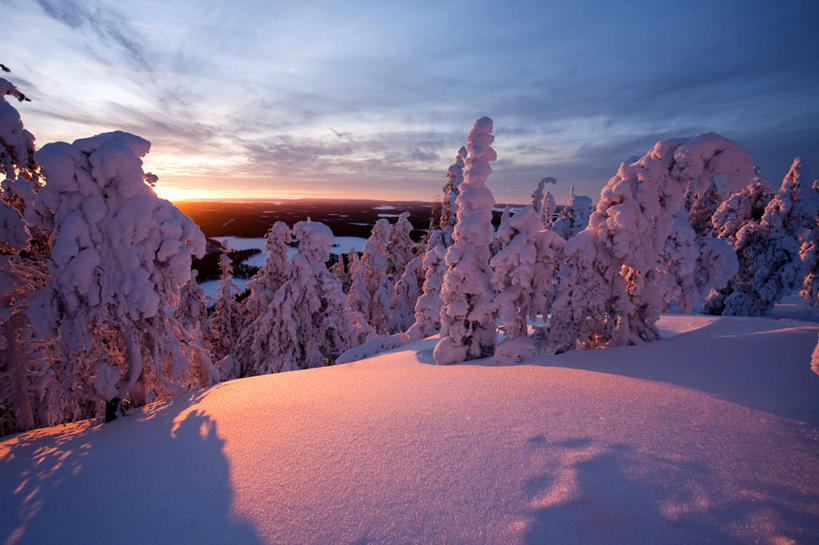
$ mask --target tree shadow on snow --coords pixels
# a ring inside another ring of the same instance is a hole
[[[83,543],[127,544],[170,543],[219,543],[256,544],[261,542],[252,525],[234,516],[231,511],[234,494],[230,483],[229,464],[223,452],[224,441],[219,437],[216,422],[202,411],[182,412],[196,400],[196,394],[174,399],[164,410],[124,418],[105,425],[73,424],[56,434],[36,431],[10,438],[5,452],[0,448],[0,538],[2,544]]]
[[[637,454],[627,445],[598,446],[588,440],[576,440],[563,445],[552,444],[557,461],[543,474],[530,479],[524,489],[533,509],[522,540],[529,545],[546,543],[608,545],[642,543],[682,544],[689,543],[731,545],[760,539],[760,530],[782,538],[783,543],[811,539],[819,529],[812,511],[819,496],[807,497],[797,491],[771,487],[762,482],[750,483],[754,495],[737,494],[733,488],[719,485],[709,467],[688,461]],[[529,441],[529,446],[542,443],[538,441]]]

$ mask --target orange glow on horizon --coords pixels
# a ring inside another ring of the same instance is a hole
[[[198,188],[194,189],[162,184],[158,184],[153,187],[156,194],[161,198],[172,202],[185,201],[230,200],[274,200],[278,199],[287,200],[309,197],[306,195],[280,191],[267,191],[243,189],[239,190],[203,189]]]

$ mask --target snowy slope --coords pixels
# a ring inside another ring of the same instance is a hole
[[[446,367],[432,365],[433,338],[357,363],[237,380],[153,407],[105,426],[80,424],[34,431],[0,441],[0,539],[7,543],[242,543],[247,544],[566,543],[816,543],[819,538],[819,377],[809,369],[819,324],[751,318],[698,318],[665,316],[659,326],[671,338],[642,346],[563,354],[509,367],[494,366],[488,360]]]

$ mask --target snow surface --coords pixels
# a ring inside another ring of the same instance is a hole
[[[147,407],[105,426],[80,423],[28,432],[0,441],[0,539],[5,543],[235,543],[239,544],[556,543],[676,543],[816,543],[819,536],[819,379],[810,369],[819,324],[757,318],[692,319],[686,316],[663,316],[661,329],[686,332],[669,339],[634,346],[539,357],[517,366],[499,366],[486,359],[453,366],[432,366],[433,337],[357,363],[235,380]]]

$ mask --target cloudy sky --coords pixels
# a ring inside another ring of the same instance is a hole
[[[803,1],[499,2],[432,2],[198,1],[0,0],[4,23],[0,61],[14,70],[8,76],[33,102],[15,105],[40,144],[120,129],[139,134],[154,143],[145,168],[160,175],[159,194],[170,197],[338,197],[433,200],[439,195],[445,174],[474,119],[487,114],[495,120],[497,160],[489,184],[499,202],[524,202],[541,176],[556,176],[555,197],[565,201],[570,184],[593,198],[622,161],[645,152],[657,139],[715,131],[750,149],[764,176],[779,182],[793,157],[800,155],[819,168],[819,1]]]

